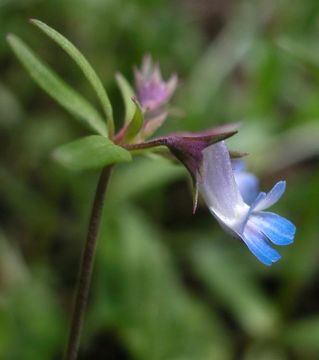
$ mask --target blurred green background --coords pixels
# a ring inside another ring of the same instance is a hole
[[[74,64],[54,43],[28,22],[29,17],[41,19],[70,39],[87,57],[102,79],[114,106],[117,119],[123,115],[121,97],[114,80],[115,71],[121,71],[132,81],[132,64],[139,64],[144,53],[149,52],[161,63],[165,78],[175,70],[180,76],[180,86],[172,104],[176,109],[161,131],[198,130],[233,121],[243,121],[240,133],[228,142],[232,149],[249,152],[248,167],[260,176],[263,190],[268,190],[278,180],[287,179],[287,192],[274,210],[297,224],[296,244],[282,249],[283,259],[271,268],[266,268],[253,257],[243,244],[225,235],[203,205],[193,217],[190,184],[186,170],[165,160],[138,157],[132,163],[118,166],[114,174],[104,213],[90,300],[85,326],[80,359],[203,360],[243,359],[247,360],[319,359],[319,253],[318,223],[319,179],[319,2],[315,0],[292,2],[288,0],[243,1],[223,0],[0,0],[0,136],[1,140],[0,191],[0,358],[7,360],[60,359],[64,345],[78,264],[97,176],[95,172],[77,173],[66,170],[52,160],[51,153],[54,148],[87,133],[85,129],[37,87],[12,53],[5,39],[6,34],[14,33],[22,38],[69,83],[96,105],[96,99],[90,87]]]

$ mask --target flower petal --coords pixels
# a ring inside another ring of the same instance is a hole
[[[199,176],[199,189],[209,208],[219,219],[230,227],[236,223],[241,222],[245,217],[248,210],[248,206],[244,202],[240,194],[234,178],[229,152],[227,146],[223,140],[204,149],[202,153],[203,154],[202,167]]]
[[[256,198],[258,194],[259,181],[257,177],[254,175],[248,172],[242,171],[234,171],[235,180],[236,182],[242,197],[246,204],[252,204],[253,202]]]
[[[137,98],[142,107],[145,112],[149,113],[155,111],[159,109],[165,104],[169,101],[175,90],[177,85],[177,74],[172,75],[168,81],[163,81],[161,73],[160,68],[158,63],[154,63],[150,55],[146,55],[143,60],[142,65],[140,70],[135,67],[134,70],[135,79],[135,83]]]
[[[175,91],[178,84],[178,78],[176,74],[173,74],[167,82],[167,95],[169,99],[173,94]]]
[[[242,239],[245,243],[251,252],[257,257],[259,261],[268,266],[277,261],[281,258],[280,254],[270,246],[266,237],[263,233],[259,231],[253,224],[249,222],[246,226],[243,234]]]
[[[296,228],[294,224],[288,220],[274,213],[268,212],[259,212],[251,214],[249,221],[251,221],[268,237],[274,244],[279,245],[288,245],[292,243],[294,239]]]
[[[279,181],[267,194],[256,203],[253,210],[256,211],[260,211],[268,208],[275,204],[278,201],[285,191],[286,183],[285,181]]]
[[[246,165],[245,161],[244,161],[240,159],[232,159],[231,164],[232,162],[232,167],[234,172],[241,172],[246,171]]]

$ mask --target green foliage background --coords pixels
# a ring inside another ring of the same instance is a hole
[[[51,153],[58,146],[88,133],[84,126],[76,122],[37,87],[15,58],[5,39],[7,33],[14,33],[22,38],[72,86],[98,107],[92,90],[72,61],[52,42],[28,22],[28,18],[39,18],[66,36],[85,54],[102,79],[113,104],[118,126],[124,114],[114,75],[119,70],[132,80],[132,64],[139,64],[144,53],[149,52],[160,61],[165,76],[176,70],[182,80],[173,104],[176,109],[161,131],[198,130],[233,121],[243,121],[240,133],[229,141],[231,149],[249,152],[248,166],[261,177],[262,190],[267,190],[279,179],[288,179],[287,191],[275,210],[298,225],[295,245],[282,249],[283,259],[270,269],[259,264],[241,243],[224,234],[203,205],[193,217],[191,191],[185,170],[164,160],[139,157],[131,163],[118,166],[113,177],[105,209],[83,342],[81,359],[167,359],[172,360],[239,359],[319,359],[319,290],[317,278],[319,271],[318,210],[319,156],[319,3],[315,0],[295,2],[284,0],[244,1],[164,0],[0,0],[0,195],[0,359],[59,359],[63,349],[79,258],[97,178],[97,172],[78,173],[65,170],[52,160]]]

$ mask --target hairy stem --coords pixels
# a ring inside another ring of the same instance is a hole
[[[67,360],[76,360],[80,344],[81,331],[88,298],[94,263],[97,239],[105,195],[112,169],[112,167],[105,167],[101,172],[95,195],[94,201],[91,212],[86,240],[84,246],[79,270],[76,290],[75,295],[73,311],[70,328],[64,359]]]

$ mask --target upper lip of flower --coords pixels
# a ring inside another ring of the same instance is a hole
[[[212,213],[226,230],[243,240],[251,252],[262,262],[266,265],[270,265],[280,259],[280,254],[270,246],[270,241],[276,245],[287,245],[293,242],[295,231],[295,226],[288,220],[278,215],[264,210],[276,203],[283,194],[285,190],[285,182],[281,181],[276,184],[269,193],[260,193],[250,206],[244,202],[235,180],[227,147],[223,141],[203,149],[203,157],[202,166],[198,176],[199,190]]]

